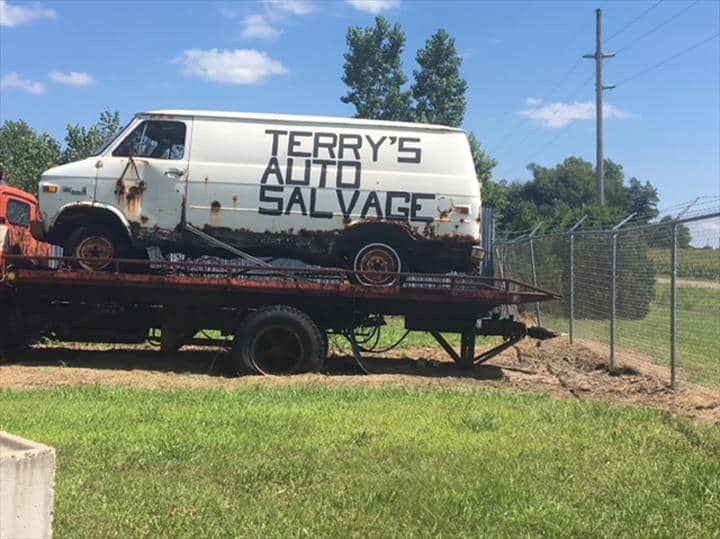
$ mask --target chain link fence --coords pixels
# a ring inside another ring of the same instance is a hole
[[[668,382],[674,389],[680,379],[720,388],[720,211],[682,219],[641,226],[618,226],[612,229],[596,230],[575,229],[564,233],[522,237],[512,241],[500,242],[495,245],[496,272],[562,294],[562,299],[548,304],[520,306],[520,310],[534,317],[539,325],[568,334],[571,342],[579,339],[607,345],[609,366],[614,369],[618,351],[670,367]]]

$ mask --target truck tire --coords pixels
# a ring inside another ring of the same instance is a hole
[[[71,233],[63,245],[63,255],[78,258],[125,258],[129,251],[129,242],[110,228],[101,226],[94,227],[80,226]],[[94,263],[85,259],[84,261],[77,261],[74,265],[79,268],[88,271],[107,271],[113,269],[113,264],[109,262],[100,262]]]
[[[327,356],[327,346],[321,331],[312,319],[305,313],[292,307],[281,305],[274,305],[256,310],[250,314],[243,320],[233,343],[231,354],[237,373],[248,371],[265,375],[289,375],[308,371],[313,372],[321,369]]]
[[[393,242],[383,241],[364,244],[356,251],[352,261],[352,268],[354,273],[351,280],[364,286],[383,287],[392,287],[401,283],[401,278],[394,275],[375,275],[366,272],[386,272],[401,273],[407,271],[407,259],[403,249]]]

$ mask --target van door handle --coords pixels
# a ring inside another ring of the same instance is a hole
[[[174,168],[172,168],[165,171],[164,175],[168,176],[169,177],[180,177],[184,175],[185,171],[180,169]]]

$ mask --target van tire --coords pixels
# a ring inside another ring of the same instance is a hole
[[[79,258],[125,258],[130,250],[129,242],[109,227],[99,226],[92,227],[80,226],[73,231],[62,246],[64,256]],[[72,266],[88,271],[109,271],[115,268],[112,263],[98,263],[75,261]]]
[[[390,287],[399,285],[402,281],[401,277],[392,275],[382,276],[369,275],[364,272],[374,271],[398,273],[407,272],[408,264],[404,250],[394,242],[386,241],[379,241],[363,245],[356,250],[352,260],[351,268],[354,272],[351,276],[351,281],[364,286],[381,287]]]
[[[231,353],[236,372],[240,373],[249,371],[253,373],[267,375],[290,375],[302,372],[314,372],[322,369],[327,355],[327,344],[320,329],[308,315],[293,307],[282,305],[274,305],[256,310],[247,316],[241,323],[234,341]]]

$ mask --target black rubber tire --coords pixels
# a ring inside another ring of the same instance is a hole
[[[408,271],[408,261],[406,253],[402,246],[393,241],[389,241],[381,240],[369,242],[356,246],[352,256],[349,260],[349,269],[351,269],[356,273],[351,274],[351,281],[355,284],[371,287],[391,287],[401,285],[402,278],[388,276],[380,280],[376,280],[364,276],[361,272],[363,268],[363,257],[368,256],[372,250],[386,255],[391,266],[384,264],[389,269],[378,269],[375,271],[395,271],[402,273]]]
[[[266,375],[289,375],[304,372],[314,372],[322,369],[327,355],[327,345],[322,332],[310,317],[298,309],[283,305],[275,305],[259,309],[249,314],[241,323],[233,343],[231,355],[237,373],[248,372]]]
[[[111,253],[109,258],[126,258],[131,249],[128,240],[110,228],[101,226],[94,227],[80,226],[73,231],[62,245],[64,256],[80,258],[84,243],[91,239],[96,238],[99,242],[107,244]],[[87,264],[78,262],[73,266],[88,271],[110,271],[114,269],[114,265],[110,263],[100,267],[91,267]]]

